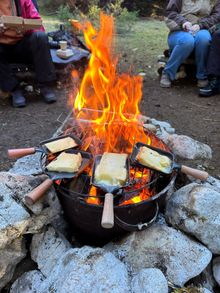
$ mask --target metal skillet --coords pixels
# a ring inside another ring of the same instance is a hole
[[[193,176],[194,178],[199,179],[203,181],[207,179],[209,175],[207,172],[189,167],[187,166],[176,163],[175,160],[174,155],[171,153],[149,145],[139,142],[134,145],[133,150],[131,156],[131,163],[133,166],[137,166],[146,168],[146,167],[155,171],[158,171],[165,174],[171,174],[174,170],[179,171],[187,175]],[[142,147],[145,147],[155,152],[162,158],[164,157],[169,159],[169,163],[166,167],[162,166],[154,165],[154,161],[152,164],[152,160],[148,162],[148,157],[144,158],[146,159],[145,165],[138,160],[138,156],[140,152]]]
[[[43,170],[46,175],[48,175],[49,178],[48,178],[42,183],[25,196],[25,202],[31,205],[33,204],[45,194],[53,184],[53,181],[57,180],[74,178],[81,174],[90,164],[92,161],[92,156],[90,153],[79,150],[70,149],[72,150],[67,150],[66,153],[68,153],[75,154],[80,153],[82,157],[82,161],[78,171],[70,173],[71,172],[51,172],[47,170],[46,166],[44,166]]]
[[[47,154],[50,153],[46,146],[47,143],[52,142],[58,141],[62,139],[70,137],[71,138],[75,141],[76,145],[75,147],[77,147],[81,145],[82,143],[80,139],[73,135],[63,135],[65,136],[61,136],[54,138],[53,138],[40,142],[39,146],[35,147],[26,148],[14,149],[9,149],[8,152],[8,157],[11,158],[15,158],[13,159],[19,158],[39,152]],[[63,149],[62,151],[68,149],[70,148],[65,148],[67,149]]]
[[[123,193],[119,193],[118,191],[126,187],[130,184],[130,164],[129,157],[127,157],[125,166],[127,173],[127,178],[126,182],[122,185],[109,185],[100,181],[96,181],[95,178],[95,171],[97,167],[100,163],[102,156],[103,155],[97,155],[94,160],[93,168],[92,171],[91,184],[96,187],[99,188],[105,192],[106,192],[104,200],[104,204],[103,209],[101,224],[102,227],[108,229],[112,228],[114,225],[114,201],[119,200]]]

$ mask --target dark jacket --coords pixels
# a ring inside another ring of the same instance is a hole
[[[216,1],[210,0],[202,1],[204,0],[170,0],[167,6],[166,11],[166,15],[165,20],[168,27],[171,31],[182,30],[182,24],[187,21],[189,21],[193,24],[199,24],[201,29],[210,29],[217,24],[220,23],[220,0]]]

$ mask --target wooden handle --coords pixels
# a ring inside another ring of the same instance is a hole
[[[53,180],[52,180],[48,178],[44,182],[34,189],[28,194],[25,197],[25,202],[30,205],[32,205],[44,195],[49,189],[53,184]]]
[[[203,181],[207,179],[209,175],[207,172],[196,169],[182,165],[181,168],[181,172],[187,175],[190,175],[197,179],[199,179]]]
[[[34,154],[36,151],[36,149],[34,148],[22,148],[20,149],[9,149],[8,152],[8,157],[11,158],[18,158],[28,155]]]
[[[113,194],[109,193],[106,193],[105,196],[103,211],[102,215],[101,226],[106,229],[111,229],[114,225],[114,217],[113,200]]]

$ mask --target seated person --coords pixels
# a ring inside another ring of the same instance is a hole
[[[208,97],[220,93],[220,29],[213,34],[213,37],[210,49],[207,66],[207,69],[209,77],[209,83],[206,87],[202,88],[199,89],[199,95],[204,97]]]
[[[195,54],[196,72],[196,77],[198,81],[198,87],[204,87],[208,84],[206,64],[211,40],[211,36],[209,29],[219,22],[220,22],[220,0],[215,1],[209,0],[205,1],[201,0],[170,0],[166,9],[166,23],[170,31],[168,38],[168,43],[171,54],[162,74],[160,83],[161,87],[170,87],[172,82],[175,78],[177,72],[180,66],[189,56],[194,49]]]
[[[26,105],[26,101],[20,88],[18,81],[11,71],[9,63],[14,62],[30,63],[34,65],[35,74],[42,96],[47,103],[51,103],[56,101],[56,97],[49,85],[55,80],[55,72],[50,53],[48,39],[43,27],[39,30],[35,31],[30,31],[24,32],[14,29],[5,28],[1,22],[0,24],[0,89],[5,92],[10,92],[12,96],[12,103],[14,107],[23,107]],[[40,19],[38,12],[31,0],[0,0],[0,15],[14,16],[20,16],[24,18]]]

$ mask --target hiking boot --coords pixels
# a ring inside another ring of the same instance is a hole
[[[22,91],[19,89],[16,90],[12,92],[11,91],[12,99],[12,103],[13,107],[19,108],[27,106],[26,105],[26,100],[24,96],[23,95]]]
[[[208,79],[204,79],[202,80],[197,80],[197,86],[198,88],[202,88],[207,87],[209,82],[208,83]]]
[[[209,82],[207,86],[199,89],[199,96],[204,97],[209,97],[213,95],[218,94],[220,93],[220,81],[218,77],[214,77],[216,78],[212,78]]]
[[[44,86],[40,88],[40,92],[42,97],[44,98],[45,102],[49,104],[52,103],[56,102],[57,100],[57,99],[53,90],[50,88],[46,86]]]
[[[171,87],[171,81],[168,74],[167,73],[163,71],[160,82],[160,86],[164,88],[168,88]]]

